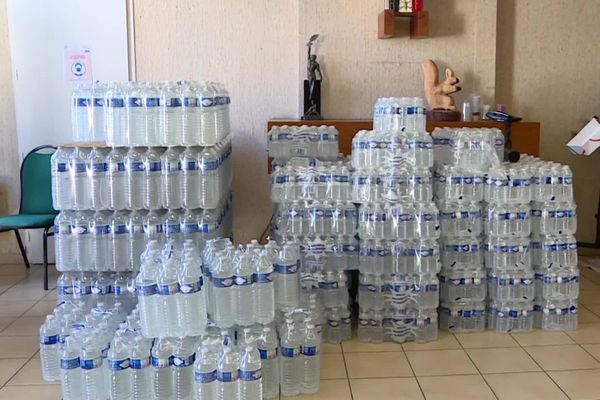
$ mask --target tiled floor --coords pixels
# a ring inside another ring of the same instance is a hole
[[[579,330],[572,332],[536,332],[506,335],[489,332],[474,334],[451,334],[440,332],[439,340],[423,345],[386,343],[379,345],[361,343],[355,340],[341,345],[323,344],[321,392],[314,396],[301,396],[292,398],[298,400],[383,400],[411,399],[472,400],[500,399],[517,400],[536,399],[549,400],[560,399],[585,400],[600,399],[600,273],[584,267],[589,260],[582,262],[582,292]],[[60,399],[60,386],[45,383],[40,377],[37,330],[44,316],[53,309],[56,291],[43,292],[41,288],[41,270],[35,266],[28,273],[22,265],[0,265],[0,400],[41,399]],[[52,273],[52,280],[56,280],[56,273]]]

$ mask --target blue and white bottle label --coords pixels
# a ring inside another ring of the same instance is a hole
[[[139,296],[149,296],[154,295],[158,293],[158,285],[156,284],[150,284],[152,285],[148,285],[140,286],[141,285],[136,286],[136,294]]]
[[[148,358],[138,359],[131,359],[130,361],[130,365],[131,369],[134,369],[138,370],[143,369],[150,366],[151,364],[151,359],[149,356]]]
[[[301,349],[301,354],[305,356],[315,356],[319,354],[319,348],[316,346],[302,346]]]
[[[281,356],[284,357],[289,358],[293,358],[299,356],[301,352],[301,348],[299,347],[283,347],[282,345],[281,350]]]
[[[99,358],[85,360],[81,360],[81,368],[84,369],[89,370],[98,368],[102,366],[102,357],[97,357]]]
[[[130,366],[130,360],[128,359],[124,359],[122,360],[109,360],[108,365],[109,363],[109,369],[112,371],[122,371],[128,369]]]
[[[217,370],[213,370],[215,371],[205,372],[195,372],[195,379],[196,383],[201,384],[206,384],[211,383],[217,380]]]
[[[53,335],[51,336],[41,336],[40,339],[40,344],[45,345],[53,345],[58,343],[59,341],[59,335]]]
[[[170,367],[172,364],[172,357],[166,358],[158,358],[154,356],[151,357],[151,362],[154,367],[159,368],[163,368]]]
[[[196,358],[195,354],[185,357],[173,356],[172,359],[172,364],[176,367],[182,368],[186,367],[193,366]]]
[[[254,281],[257,283],[271,283],[273,282],[273,278],[272,273],[268,272],[270,273],[258,273],[254,274]]]
[[[277,273],[282,274],[294,274],[298,272],[299,270],[299,261],[296,262],[296,263],[288,265],[276,264],[274,264],[274,268]]]
[[[171,295],[179,293],[179,283],[175,282],[176,283],[172,283],[164,285],[159,285],[158,288],[158,293],[161,295]]]
[[[253,281],[253,276],[251,275],[235,275],[234,277],[235,285],[238,286],[247,286],[252,285]]]
[[[60,362],[60,368],[66,370],[76,369],[80,367],[80,359],[78,356],[77,358],[69,359],[61,359]]]
[[[239,371],[227,372],[221,371],[217,371],[216,376],[216,377],[218,381],[227,383],[228,382],[234,382],[238,380],[239,378]]]
[[[256,370],[252,370],[248,371],[244,370],[240,370],[239,373],[240,380],[245,381],[256,381],[261,379],[262,377],[262,371],[263,370],[260,369]]]
[[[214,277],[213,275],[212,280],[213,286],[216,288],[228,288],[234,285],[234,277],[226,277],[222,278]]]
[[[180,292],[183,294],[193,294],[198,292],[202,289],[203,281],[202,277],[196,282],[186,283],[180,284]]]
[[[261,359],[265,360],[269,360],[276,359],[277,357],[278,352],[277,349],[270,349],[272,350],[266,349],[259,349],[259,351]]]

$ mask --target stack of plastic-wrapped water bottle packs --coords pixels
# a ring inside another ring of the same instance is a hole
[[[422,99],[379,99],[375,107],[374,131],[359,131],[353,139],[351,157],[332,159],[332,140],[339,140],[339,133],[332,127],[275,127],[269,134],[270,149],[276,157],[272,164],[272,199],[275,211],[273,229],[276,240],[281,244],[295,244],[301,248],[301,278],[303,295],[316,293],[323,303],[327,321],[323,331],[325,341],[338,342],[351,337],[344,328],[351,315],[357,315],[358,340],[372,342],[413,340],[420,342],[436,340],[438,328],[454,332],[476,332],[488,329],[500,332],[528,331],[537,328],[548,330],[571,330],[576,328],[579,287],[576,239],[576,207],[573,201],[572,175],[569,167],[523,154],[517,163],[503,163],[505,139],[500,129],[438,128],[430,135],[425,131],[425,112]],[[324,148],[328,149],[326,158],[321,157]]]

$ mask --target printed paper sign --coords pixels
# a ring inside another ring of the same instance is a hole
[[[91,49],[85,46],[64,46],[65,81],[70,82],[74,81],[83,82],[92,82],[93,78],[92,71]]]

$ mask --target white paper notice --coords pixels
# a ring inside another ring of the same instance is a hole
[[[78,81],[81,82],[92,82],[93,78],[92,71],[92,65],[91,50],[89,47],[80,45],[75,46],[73,45],[66,45],[64,48],[64,57],[65,79],[66,82]]]

